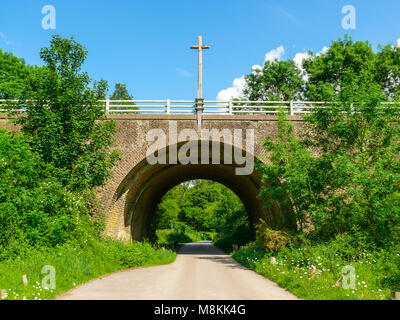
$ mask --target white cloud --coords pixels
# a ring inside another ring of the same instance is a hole
[[[192,74],[186,70],[181,68],[177,68],[176,70],[178,74],[184,77],[192,77]]]
[[[269,61],[272,62],[276,60],[280,60],[283,55],[285,52],[285,50],[283,46],[281,44],[278,48],[274,49],[273,49],[265,54],[265,61]]]
[[[300,71],[300,75],[302,76],[303,80],[307,82],[309,77],[308,76],[308,75],[304,69],[302,64],[305,59],[308,59],[312,56],[307,53],[302,52],[304,53],[298,52],[293,59],[297,67]]]
[[[397,40],[395,44],[395,47],[400,47],[400,38],[398,39]]]
[[[305,58],[306,59],[307,59],[311,57],[308,53],[297,53],[293,59],[293,60],[298,68],[301,70],[303,70],[302,64]]]
[[[321,51],[316,54],[316,56],[320,56],[320,55],[325,53],[330,49],[328,48],[330,47],[324,46]]]
[[[243,94],[243,90],[245,86],[245,79],[243,75],[242,77],[234,79],[232,87],[227,88],[222,90],[218,92],[216,100],[221,100],[225,101],[241,97]],[[272,62],[276,60],[280,60],[285,52],[283,45],[281,45],[275,49],[271,50],[265,54],[265,61],[270,61]],[[259,65],[255,65],[251,68],[253,73],[260,73],[263,68]]]
[[[243,90],[245,86],[245,80],[243,75],[242,77],[236,78],[233,82],[233,86],[222,90],[217,94],[217,100],[229,100],[233,98],[240,98],[243,94]],[[310,54],[303,52],[299,52],[294,56],[293,60],[298,68],[300,69],[302,77],[306,81],[308,80],[308,76],[302,66],[303,60],[311,58]],[[273,62],[276,60],[280,60],[285,53],[285,49],[283,45],[276,48],[271,50],[265,54],[265,62],[268,61]],[[262,73],[263,67],[260,65],[252,65],[252,73],[256,75]],[[317,53],[317,56],[327,52],[330,47],[324,46],[321,51]],[[398,39],[397,43],[400,48],[400,39]]]
[[[12,40],[9,40],[7,36],[2,32],[0,32],[0,39],[2,39],[5,43],[7,45],[18,44],[20,44]]]
[[[252,68],[252,73],[255,75],[262,73],[263,67],[260,65],[253,65]]]
[[[279,8],[279,11],[291,21],[296,24],[298,23],[298,22],[295,16],[289,12],[283,9],[284,8]]]
[[[242,96],[244,87],[245,85],[245,79],[243,75],[242,77],[234,79],[233,84],[233,86],[223,90],[219,91],[219,92],[216,99],[219,100],[226,101],[230,100],[234,98],[238,98]]]

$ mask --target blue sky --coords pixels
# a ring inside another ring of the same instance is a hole
[[[204,98],[214,100],[222,89],[232,87],[232,82],[236,79],[236,87],[240,87],[240,77],[251,72],[252,65],[262,65],[268,52],[281,46],[275,53],[282,59],[294,58],[297,54],[313,50],[317,53],[347,32],[356,40],[369,40],[375,49],[378,44],[394,43],[400,36],[400,0],[307,0],[303,1],[293,0],[157,0],[116,0],[112,1],[98,0],[2,0],[0,10],[0,48],[25,59],[28,64],[41,64],[39,49],[48,44],[52,34],[57,33],[63,36],[73,36],[88,49],[89,53],[84,69],[95,79],[107,79],[112,88],[116,82],[126,83],[130,92],[138,99],[194,99],[196,94],[197,53],[188,47],[196,43],[198,35],[202,35],[204,43],[212,47],[204,53]],[[344,16],[341,12],[343,5],[353,5],[356,10],[356,30],[343,30],[341,21]],[[56,30],[46,30],[42,29],[42,8],[46,5],[53,5],[56,10]],[[224,93],[236,91],[235,87]]]

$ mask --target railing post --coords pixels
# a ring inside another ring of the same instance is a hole
[[[170,99],[167,99],[167,114],[170,114]]]
[[[291,99],[289,107],[290,109],[290,116],[293,116],[294,114],[293,102]]]
[[[231,100],[230,99],[228,104],[229,108],[229,114],[232,115],[233,113],[233,101]]]
[[[195,101],[195,108],[197,123],[198,127],[198,131],[201,131],[202,125],[202,119],[204,107],[204,99],[202,98],[196,98]]]
[[[106,101],[106,114],[109,114],[110,106],[110,101],[108,98]]]

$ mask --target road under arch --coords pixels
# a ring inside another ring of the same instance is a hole
[[[288,229],[294,226],[289,210],[278,203],[268,208],[264,204],[257,196],[259,189],[262,184],[260,175],[255,169],[251,175],[237,175],[235,169],[240,166],[234,160],[232,164],[224,164],[224,143],[219,143],[220,164],[211,164],[211,158],[212,154],[210,145],[210,153],[209,164],[201,164],[200,155],[195,155],[189,164],[164,164],[149,164],[146,158],[139,162],[128,174],[117,189],[114,199],[118,199],[122,194],[126,194],[124,208],[124,223],[126,227],[130,227],[132,240],[142,240],[151,236],[151,220],[158,204],[168,190],[185,181],[199,179],[205,179],[219,182],[232,190],[240,199],[243,203],[249,216],[249,220],[252,227],[262,219],[275,229]],[[159,154],[165,153],[168,160],[170,150],[175,150],[169,146],[159,150]],[[177,149],[184,143],[178,143]],[[228,145],[234,151],[236,147]],[[253,157],[255,163],[258,160]]]

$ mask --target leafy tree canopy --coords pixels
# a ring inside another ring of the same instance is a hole
[[[126,87],[126,84],[117,83],[116,82],[115,87],[113,94],[110,97],[111,100],[133,100],[133,96],[129,93]]]
[[[249,75],[245,76],[246,86],[244,90],[244,95],[250,100],[259,101],[266,100],[286,100],[284,101],[299,99],[302,88],[304,83],[299,70],[296,66],[293,60],[283,61],[276,60],[272,62],[266,61],[262,70],[255,70]]]
[[[371,45],[368,41],[355,41],[347,35],[343,38],[333,42],[326,52],[315,54],[309,52],[309,57],[303,60],[301,69],[296,65],[293,60],[266,62],[261,70],[255,70],[245,77],[246,83],[244,91],[244,98],[251,100],[291,100],[328,101],[335,100],[348,76],[357,77],[368,75],[384,94],[384,100],[393,99],[399,99],[400,89],[400,47],[393,45],[379,46],[378,51],[374,52]]]
[[[23,97],[23,91],[29,91],[30,84],[29,83],[29,78],[35,67],[30,66],[26,65],[24,60],[16,57],[12,54],[8,52],[3,52],[0,48],[0,99],[17,99]]]
[[[281,201],[287,206],[291,207],[298,223],[299,231],[310,230],[306,233],[313,239],[326,241],[346,233],[359,244],[384,247],[389,247],[400,240],[400,167],[399,156],[400,130],[398,113],[394,112],[399,106],[394,104],[390,107],[381,104],[387,97],[373,75],[367,69],[359,72],[349,69],[344,72],[340,90],[334,98],[339,102],[335,108],[321,108],[313,110],[312,114],[307,116],[302,139],[295,137],[293,124],[285,120],[283,114],[279,122],[279,132],[277,136],[266,138],[264,146],[271,162],[257,165],[265,181],[274,181],[275,185],[269,185],[262,188],[260,194],[266,202]]]
[[[89,189],[103,184],[109,175],[109,170],[118,158],[118,153],[109,151],[113,142],[112,137],[115,130],[115,123],[111,121],[104,121],[105,111],[104,107],[98,100],[106,98],[107,82],[103,80],[97,81],[92,81],[86,72],[80,71],[87,55],[87,50],[73,39],[69,39],[54,35],[49,46],[41,49],[40,56],[44,62],[44,66],[33,73],[32,80],[32,91],[26,91],[26,97],[30,102],[19,101],[17,107],[27,107],[27,116],[18,118],[17,122],[23,125],[23,132],[30,137],[32,148],[37,151],[45,162],[53,165],[63,184],[74,190],[80,190]]]
[[[220,184],[209,180],[194,180],[179,185],[173,188],[164,196],[157,209],[153,222],[153,230],[165,228],[169,228],[174,222],[179,221],[198,231],[211,231],[224,234],[232,231],[234,228],[244,226],[248,229],[248,221],[247,214],[241,201],[231,190]]]

